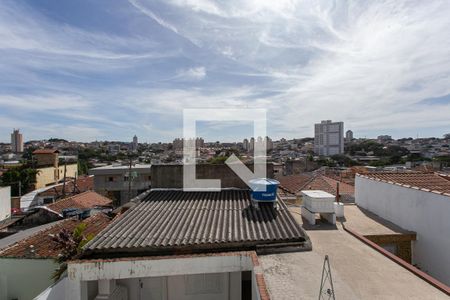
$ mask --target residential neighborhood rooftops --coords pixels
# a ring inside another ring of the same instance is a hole
[[[63,209],[70,208],[80,208],[78,209],[92,208],[96,206],[109,206],[112,204],[112,200],[97,193],[93,191],[87,191],[82,193],[66,198],[50,204],[46,206],[49,210],[62,214]]]
[[[124,164],[125,165],[119,164],[112,164],[114,165],[110,165],[93,168],[89,170],[89,174],[92,175],[104,175],[119,174],[123,174],[129,170],[131,166]],[[142,173],[149,173],[151,169],[151,165],[149,164],[134,164],[131,168],[133,172]]]
[[[55,149],[38,149],[33,151],[33,154],[47,154],[60,153],[59,150]]]
[[[224,189],[219,192],[185,192],[181,190],[152,190],[143,201],[126,212],[123,217],[113,223],[85,247],[86,254],[114,252],[114,254],[145,253],[145,255],[178,252],[207,252],[237,250],[246,250],[276,248],[282,245],[302,249],[309,249],[309,238],[294,220],[283,202],[279,200],[279,207],[276,211],[273,207],[262,205],[257,209],[251,205],[250,190]]]
[[[114,164],[112,165],[108,165],[94,168],[90,169],[90,171],[94,170],[110,170],[125,169],[129,169],[130,167],[129,165],[123,164],[125,165],[119,164]],[[151,165],[149,164],[134,164],[133,166],[132,164],[132,169],[147,169],[151,167]]]
[[[443,178],[439,175],[434,173],[424,172],[382,172],[378,173],[371,173],[363,175],[357,175],[365,178],[396,184],[406,187],[419,189],[425,191],[433,192],[437,193],[450,195],[450,181]]]
[[[68,195],[75,192],[76,193],[82,192],[94,189],[94,176],[81,176],[76,178],[76,181],[72,180],[67,180],[65,185],[61,184],[51,186],[47,189],[39,193],[38,196],[42,197],[45,196],[61,196],[63,193],[63,186],[65,191],[66,195]]]
[[[303,190],[321,190],[336,196],[337,190],[337,183],[339,183],[339,193],[344,201],[351,202],[353,201],[354,193],[354,186],[338,180],[320,174],[312,175],[308,175],[298,175],[282,176],[277,178],[280,182],[280,188],[292,193],[299,194]]]
[[[107,226],[110,221],[109,217],[102,213],[99,213],[82,221],[81,221],[74,218],[68,219],[54,223],[52,226],[49,225],[37,232],[15,243],[0,251],[0,257],[19,258],[56,258],[60,251],[57,248],[57,244],[52,240],[52,236],[60,232],[64,228],[72,232],[75,228],[75,227],[81,223],[85,223],[87,225],[84,234],[88,235],[93,234],[95,235]]]
[[[278,179],[280,183],[280,188],[281,188],[289,192],[294,194],[298,192],[312,179],[312,175],[290,175],[288,176],[281,176],[277,177],[277,181]]]

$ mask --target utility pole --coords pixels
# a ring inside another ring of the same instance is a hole
[[[129,168],[128,175],[128,201],[132,200],[131,199],[131,185],[132,173],[131,175],[132,169],[132,157],[130,156]]]
[[[66,183],[66,170],[67,162],[65,158],[64,163],[64,172],[63,183],[62,194],[62,198],[64,199],[66,194],[65,191],[66,193],[65,189]]]

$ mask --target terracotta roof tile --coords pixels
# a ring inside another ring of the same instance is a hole
[[[75,195],[58,201],[54,203],[47,205],[47,208],[51,210],[61,214],[63,209],[70,208],[78,208],[82,209],[87,208],[92,208],[96,206],[108,206],[112,204],[112,200],[97,193],[93,191],[87,191],[80,194]]]
[[[436,193],[450,193],[450,181],[449,181],[434,173],[408,172],[382,172],[378,173],[374,173],[366,174],[365,176],[371,179],[378,180],[413,188],[417,188],[426,191],[432,191]]]
[[[334,195],[336,195],[336,186],[339,181],[340,194],[354,196],[354,186],[348,184],[344,182],[319,174],[314,176],[304,175],[295,175],[279,177],[278,179],[280,182],[280,188],[292,193],[297,193],[305,189],[322,190]]]
[[[94,185],[93,180],[94,176],[81,176],[77,178],[75,188],[74,185],[73,180],[67,181],[65,187],[66,195],[75,194],[79,193],[94,189]],[[57,197],[62,195],[63,185],[59,185],[55,187],[40,193],[39,196],[55,196]],[[75,193],[74,192],[75,189]]]
[[[280,187],[288,192],[292,193],[294,194],[299,192],[304,186],[307,183],[312,179],[312,175],[308,175],[304,174],[306,175],[297,175],[281,176],[276,179],[280,182]]]
[[[355,187],[345,182],[334,179],[327,176],[322,176],[323,179],[330,185],[336,189],[336,186],[339,181],[339,193],[342,194],[350,195],[354,195],[355,191]]]
[[[110,223],[110,218],[103,213],[99,213],[82,221],[73,218],[64,220],[56,223],[54,226],[38,232],[31,236],[16,243],[1,251],[0,252],[0,257],[31,258],[56,258],[60,251],[56,249],[57,245],[52,239],[52,236],[60,232],[64,228],[70,231],[74,230],[76,226],[82,222],[87,224],[85,232],[86,235],[91,234],[96,235]]]
[[[58,153],[60,152],[56,149],[38,149],[34,151],[33,150],[33,154],[49,154]]]

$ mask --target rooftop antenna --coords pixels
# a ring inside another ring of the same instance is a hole
[[[332,278],[331,274],[331,270],[328,255],[325,255],[323,266],[321,284],[319,294],[319,300],[326,299],[331,299],[335,300],[335,296]]]

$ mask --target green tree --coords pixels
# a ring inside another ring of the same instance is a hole
[[[36,169],[30,168],[27,166],[21,166],[9,169],[1,176],[0,181],[0,186],[11,186],[11,192],[12,196],[19,196],[19,186],[20,184],[22,194],[27,193],[36,182],[36,175],[40,172]]]

